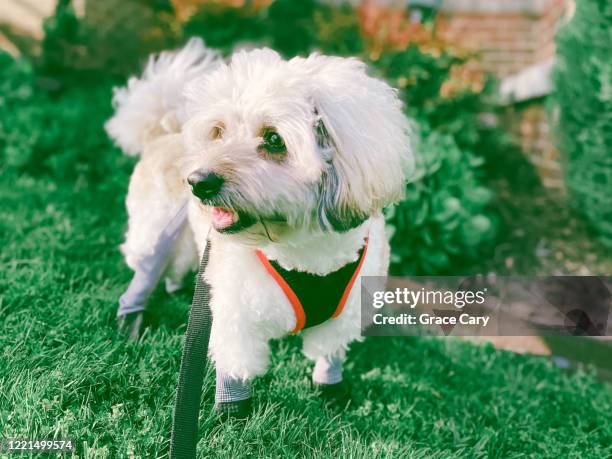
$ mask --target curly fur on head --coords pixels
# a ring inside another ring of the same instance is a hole
[[[269,48],[235,53],[230,62],[189,83],[185,92],[188,121],[184,127],[184,140],[188,155],[186,163],[187,173],[196,170],[215,173],[225,178],[225,185],[216,200],[206,203],[265,220],[282,218],[291,227],[307,227],[335,231],[345,231],[358,225],[384,206],[401,198],[404,190],[405,178],[413,163],[410,139],[410,126],[395,91],[383,81],[366,75],[366,65],[357,59],[324,56],[318,54],[286,61]],[[264,133],[271,130],[280,134],[286,148],[282,155],[261,153]]]
[[[220,54],[205,47],[203,41],[198,38],[193,38],[179,51],[168,51],[150,57],[142,75],[128,79],[127,87],[115,88],[112,102],[116,112],[105,124],[106,132],[127,155],[140,155],[145,146],[157,137],[167,133],[179,132],[182,119],[181,111],[184,104],[182,93],[187,82],[207,71],[212,69],[220,63]]]

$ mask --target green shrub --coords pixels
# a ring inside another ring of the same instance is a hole
[[[147,55],[169,47],[175,47],[178,42],[178,31],[167,0],[158,0],[151,2],[136,0],[106,0],[102,1],[86,0],[85,15],[81,18],[77,17],[70,0],[63,0],[58,3],[54,14],[45,20],[44,25],[45,34],[42,45],[42,55],[37,61],[37,72],[41,75],[54,79],[55,86],[73,86],[89,81],[107,80],[111,77],[124,77],[129,74],[140,70]]]
[[[261,43],[266,34],[261,11],[253,8],[231,8],[221,4],[213,3],[199,10],[187,20],[183,28],[183,34],[188,37],[195,36],[201,37],[209,47],[217,48],[227,55],[236,44],[250,43],[255,42]]]
[[[493,192],[483,184],[481,170],[484,162],[480,140],[487,129],[479,119],[480,113],[489,109],[485,97],[486,92],[462,91],[450,97],[441,97],[441,88],[448,80],[451,66],[463,64],[463,59],[445,51],[435,56],[424,52],[415,45],[404,50],[384,52],[372,63],[381,75],[398,89],[409,116],[417,121],[421,129],[415,148],[417,155],[416,172],[407,185],[405,200],[386,214],[392,234],[392,272],[400,274],[458,274],[452,270],[462,269],[481,256],[491,247],[496,235],[495,215],[490,204]],[[495,148],[490,143],[487,148]]]
[[[10,55],[0,51],[0,145],[2,154],[1,158],[3,166],[20,167],[27,163],[32,153],[32,145],[35,137],[26,128],[32,124],[32,120],[40,118],[39,110],[29,104],[33,97],[34,77],[31,66],[25,61],[15,61]]]
[[[460,149],[451,135],[425,129],[420,135],[415,147],[419,154],[415,173],[407,187],[405,200],[387,211],[388,226],[391,231],[391,242],[393,249],[391,258],[393,270],[396,274],[412,275],[419,274],[455,274],[451,269],[476,258],[495,235],[495,228],[488,205],[493,193],[479,182],[476,171],[482,164],[483,160]]]
[[[575,206],[587,219],[606,245],[612,246],[612,37],[612,3],[607,0],[583,0],[577,3],[577,9],[573,20],[560,31],[557,40],[559,57],[554,74],[556,92],[554,97],[560,113],[558,127],[559,146],[565,157],[565,170],[567,185]]]
[[[323,7],[317,0],[302,0],[298,2],[291,0],[275,0],[270,5],[267,12],[267,25],[270,32],[270,42],[272,47],[285,56],[290,57],[301,54],[305,54],[315,46],[317,38],[317,32],[314,21],[315,10]]]
[[[347,55],[357,54],[363,51],[363,40],[360,32],[359,21],[352,7],[348,4],[337,7],[329,6],[314,0],[276,0],[267,8],[257,8],[250,6],[238,8],[218,3],[210,3],[203,6],[184,23],[183,32],[184,37],[197,36],[202,37],[208,46],[220,49],[225,54],[229,54],[236,45],[244,45],[269,46],[287,57],[306,54],[315,48],[328,53]]]

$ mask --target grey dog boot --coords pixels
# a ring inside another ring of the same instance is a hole
[[[223,419],[244,419],[248,417],[252,410],[252,402],[251,385],[249,381],[245,381],[227,376],[217,370],[216,378],[215,408]]]

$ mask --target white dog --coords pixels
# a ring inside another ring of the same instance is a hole
[[[413,162],[409,125],[395,91],[383,81],[367,76],[365,65],[356,59],[312,55],[285,60],[270,49],[236,52],[226,64],[195,39],[182,50],[150,61],[141,80],[132,79],[115,97],[116,113],[106,126],[110,134],[127,153],[144,153],[132,177],[128,197],[129,228],[123,250],[128,264],[136,272],[128,309],[145,298],[165,267],[171,288],[195,262],[197,253],[202,254],[208,239],[211,243],[210,260],[204,276],[211,287],[213,320],[209,350],[217,372],[217,405],[221,410],[245,412],[250,400],[249,381],[266,372],[269,362],[269,340],[302,330],[304,355],[316,361],[313,380],[325,389],[340,386],[342,362],[348,345],[361,337],[360,289],[352,283],[361,276],[386,276],[390,254],[381,208],[400,199]],[[188,224],[181,224],[183,214],[188,213]]]

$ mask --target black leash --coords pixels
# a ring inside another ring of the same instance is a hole
[[[202,277],[208,264],[211,242],[208,240],[201,260],[185,338],[174,410],[172,428],[170,452],[170,459],[196,459],[196,448],[198,440],[198,421],[203,381],[208,359],[208,349],[212,320],[212,316],[210,308],[210,287]]]

